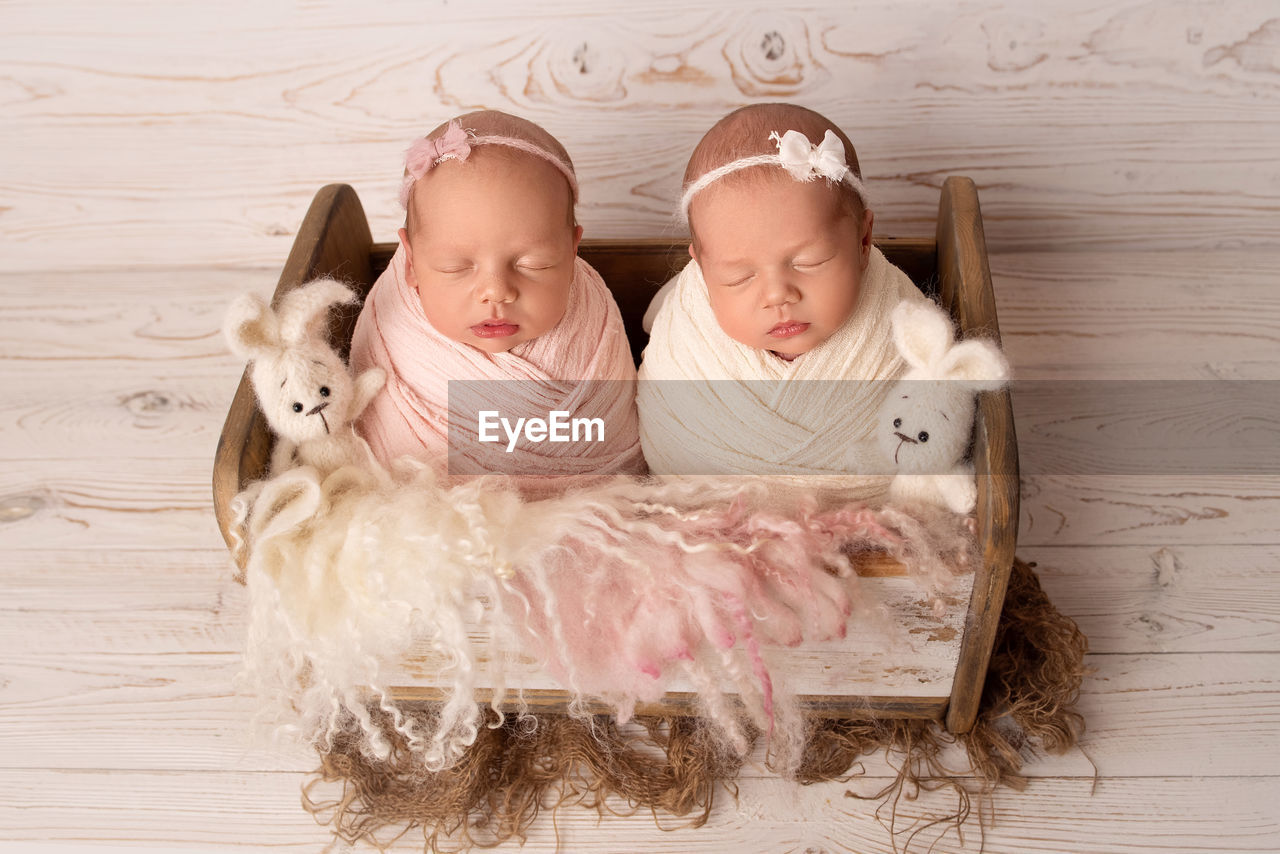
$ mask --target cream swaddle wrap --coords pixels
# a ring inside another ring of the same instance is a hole
[[[639,373],[638,401],[641,440],[649,469],[656,474],[798,475],[794,485],[838,492],[841,498],[862,500],[883,496],[891,478],[880,459],[874,435],[875,415],[889,386],[906,368],[894,344],[889,314],[901,300],[926,300],[905,273],[887,261],[879,249],[872,247],[856,309],[842,327],[814,349],[788,362],[766,350],[749,347],[726,335],[715,319],[699,264],[692,260],[675,279],[656,315]]]
[[[446,338],[431,325],[423,312],[418,292],[406,281],[404,245],[400,246],[369,294],[352,338],[351,363],[356,372],[378,365],[387,371],[387,384],[361,417],[358,428],[383,463],[407,454],[441,466],[451,452],[464,455],[468,469],[550,475],[633,473],[643,470],[634,398],[636,372],[619,311],[600,275],[581,258],[577,258],[566,313],[552,330],[503,353],[489,354]],[[450,380],[502,380],[508,382],[459,386],[471,398],[462,417],[471,418],[486,403],[501,411],[539,412],[544,419],[554,410],[571,411],[575,417],[602,419],[605,427],[603,440],[518,445],[514,455],[506,451],[506,437],[492,445],[476,442],[477,423],[455,423],[460,415],[457,399],[453,407],[455,438],[464,431],[472,441],[450,443]]]

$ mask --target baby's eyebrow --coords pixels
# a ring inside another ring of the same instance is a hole
[[[823,249],[827,248],[827,242],[825,238],[821,237],[810,237],[793,245],[786,250],[787,255],[794,256],[803,252],[818,249]]]

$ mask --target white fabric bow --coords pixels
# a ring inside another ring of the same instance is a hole
[[[814,146],[802,132],[791,129],[780,136],[775,130],[769,137],[777,142],[779,162],[797,180],[807,182],[819,175],[836,182],[842,181],[848,171],[842,142],[834,132],[828,129],[821,143]]]

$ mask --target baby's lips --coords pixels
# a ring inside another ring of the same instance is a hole
[[[778,338],[786,338],[793,337],[807,331],[810,326],[808,322],[793,320],[789,320],[784,322],[776,324],[770,328],[767,334],[771,337]]]
[[[481,322],[470,327],[471,331],[480,338],[497,338],[508,337],[516,333],[519,329],[519,324],[505,319],[498,321],[490,319]]]

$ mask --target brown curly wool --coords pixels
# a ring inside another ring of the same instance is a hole
[[[450,849],[493,846],[524,835],[542,810],[577,804],[603,813],[623,811],[615,804],[626,803],[628,812],[647,809],[658,815],[693,816],[686,824],[698,828],[709,818],[717,785],[735,778],[742,760],[723,748],[711,726],[696,717],[636,718],[643,731],[624,733],[609,715],[582,719],[557,714],[509,716],[501,726],[482,729],[471,751],[453,768],[433,773],[424,769],[399,740],[387,760],[372,759],[360,751],[360,737],[355,727],[335,737],[331,749],[321,754],[322,767],[304,789],[303,806],[348,843],[362,839],[382,848],[416,828],[423,832],[425,848],[438,852],[446,841]],[[321,786],[340,782],[341,794],[334,800],[314,797]]]
[[[418,828],[429,851],[489,847],[524,835],[542,810],[577,804],[603,812],[639,810],[691,818],[686,824],[698,828],[709,818],[717,786],[732,787],[742,761],[723,747],[712,728],[695,717],[637,718],[643,729],[623,732],[608,715],[581,720],[563,715],[511,716],[498,728],[485,728],[462,761],[447,771],[427,773],[399,742],[384,762],[363,755],[353,734],[336,737],[304,794],[304,806],[346,841],[364,840],[382,846]],[[976,775],[982,796],[1001,784],[1021,789],[1026,783],[1020,773],[1025,755],[1036,747],[1055,753],[1069,749],[1083,731],[1083,718],[1073,709],[1085,671],[1086,640],[1073,621],[1058,612],[1044,593],[1030,564],[1015,560],[976,723],[969,733],[951,736],[930,720],[813,719],[808,723],[806,748],[795,777],[803,783],[846,779],[858,758],[885,749],[901,759],[896,779],[870,797],[891,810],[887,826],[896,847],[897,800],[917,790],[949,788],[958,796],[954,812],[906,830],[907,841],[937,823],[960,827],[971,813],[971,793],[962,780]],[[943,764],[942,751],[957,740],[965,748],[973,770],[962,773]],[[320,785],[337,783],[342,795],[324,802],[311,797]]]

